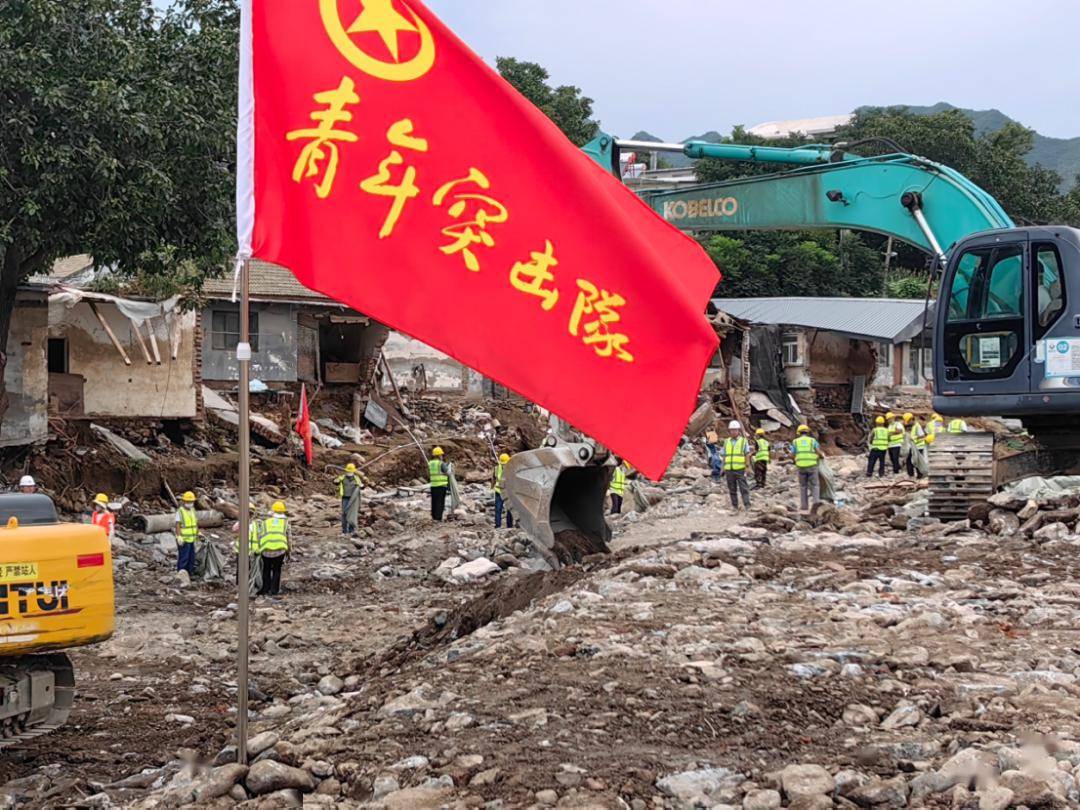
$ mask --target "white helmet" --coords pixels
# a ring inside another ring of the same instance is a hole
[[[741,430],[742,428],[740,422],[736,420],[729,421],[728,430]]]
[[[25,475],[20,478],[19,485],[21,487],[35,487],[36,483],[33,477],[29,475]]]

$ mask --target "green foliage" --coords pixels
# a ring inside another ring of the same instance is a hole
[[[716,294],[729,297],[880,295],[882,269],[880,256],[855,234],[845,233],[839,236],[830,232],[773,232],[761,231],[742,234],[738,237],[727,235],[714,235],[705,239],[703,245],[722,273],[723,279]]]
[[[180,0],[161,13],[151,0],[3,0],[0,9],[0,188],[0,350],[6,346],[16,285],[61,256],[84,252],[121,273],[145,275],[161,293],[174,289],[177,278],[197,284],[204,275],[221,271],[234,248],[232,230],[236,72],[237,12],[233,0]],[[0,384],[0,415],[3,409],[3,388]]]
[[[927,279],[925,274],[921,274],[911,271],[902,270],[889,276],[885,283],[885,294],[889,298],[925,299],[927,291]]]
[[[580,146],[593,139],[599,130],[599,123],[592,119],[593,99],[583,96],[580,88],[564,85],[553,88],[548,82],[550,77],[548,71],[538,64],[519,60],[511,57],[497,57],[496,63],[499,73],[504,78],[553,121],[571,141]]]

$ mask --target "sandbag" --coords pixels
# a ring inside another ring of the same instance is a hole
[[[645,493],[641,484],[635,480],[625,482],[630,491],[630,495],[633,506],[633,511],[640,513],[646,512],[651,504]]]
[[[449,485],[448,485],[450,500],[450,509],[453,511],[460,507],[462,501],[461,498],[460,488],[452,465],[448,465],[449,469]]]
[[[249,556],[249,596],[253,596],[257,595],[262,586],[262,557],[257,555],[255,556]]]
[[[820,495],[822,500],[835,504],[836,496],[836,491],[835,474],[824,458],[819,461],[818,469],[820,484]]]
[[[224,579],[225,566],[222,553],[213,542],[206,541],[197,549],[196,560],[196,576],[208,582],[215,581],[220,581]]]

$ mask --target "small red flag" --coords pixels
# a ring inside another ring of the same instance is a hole
[[[625,457],[650,478],[661,476],[685,427],[717,339],[704,313],[719,274],[700,246],[668,224],[570,142],[547,117],[495,73],[418,0],[243,0],[237,195],[239,252],[284,265],[305,285],[441,350],[548,409]]]
[[[302,384],[301,395],[298,414],[295,425],[295,431],[299,434],[303,441],[306,464],[311,467],[313,456],[312,432],[311,428],[309,407],[306,395],[306,386]]]

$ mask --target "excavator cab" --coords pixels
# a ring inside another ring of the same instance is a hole
[[[1022,419],[1033,435],[1050,432],[1080,412],[1080,240],[1080,230],[1067,227],[1024,227],[978,233],[956,244],[942,279],[936,318],[935,387],[934,408],[944,415],[997,415]]]

